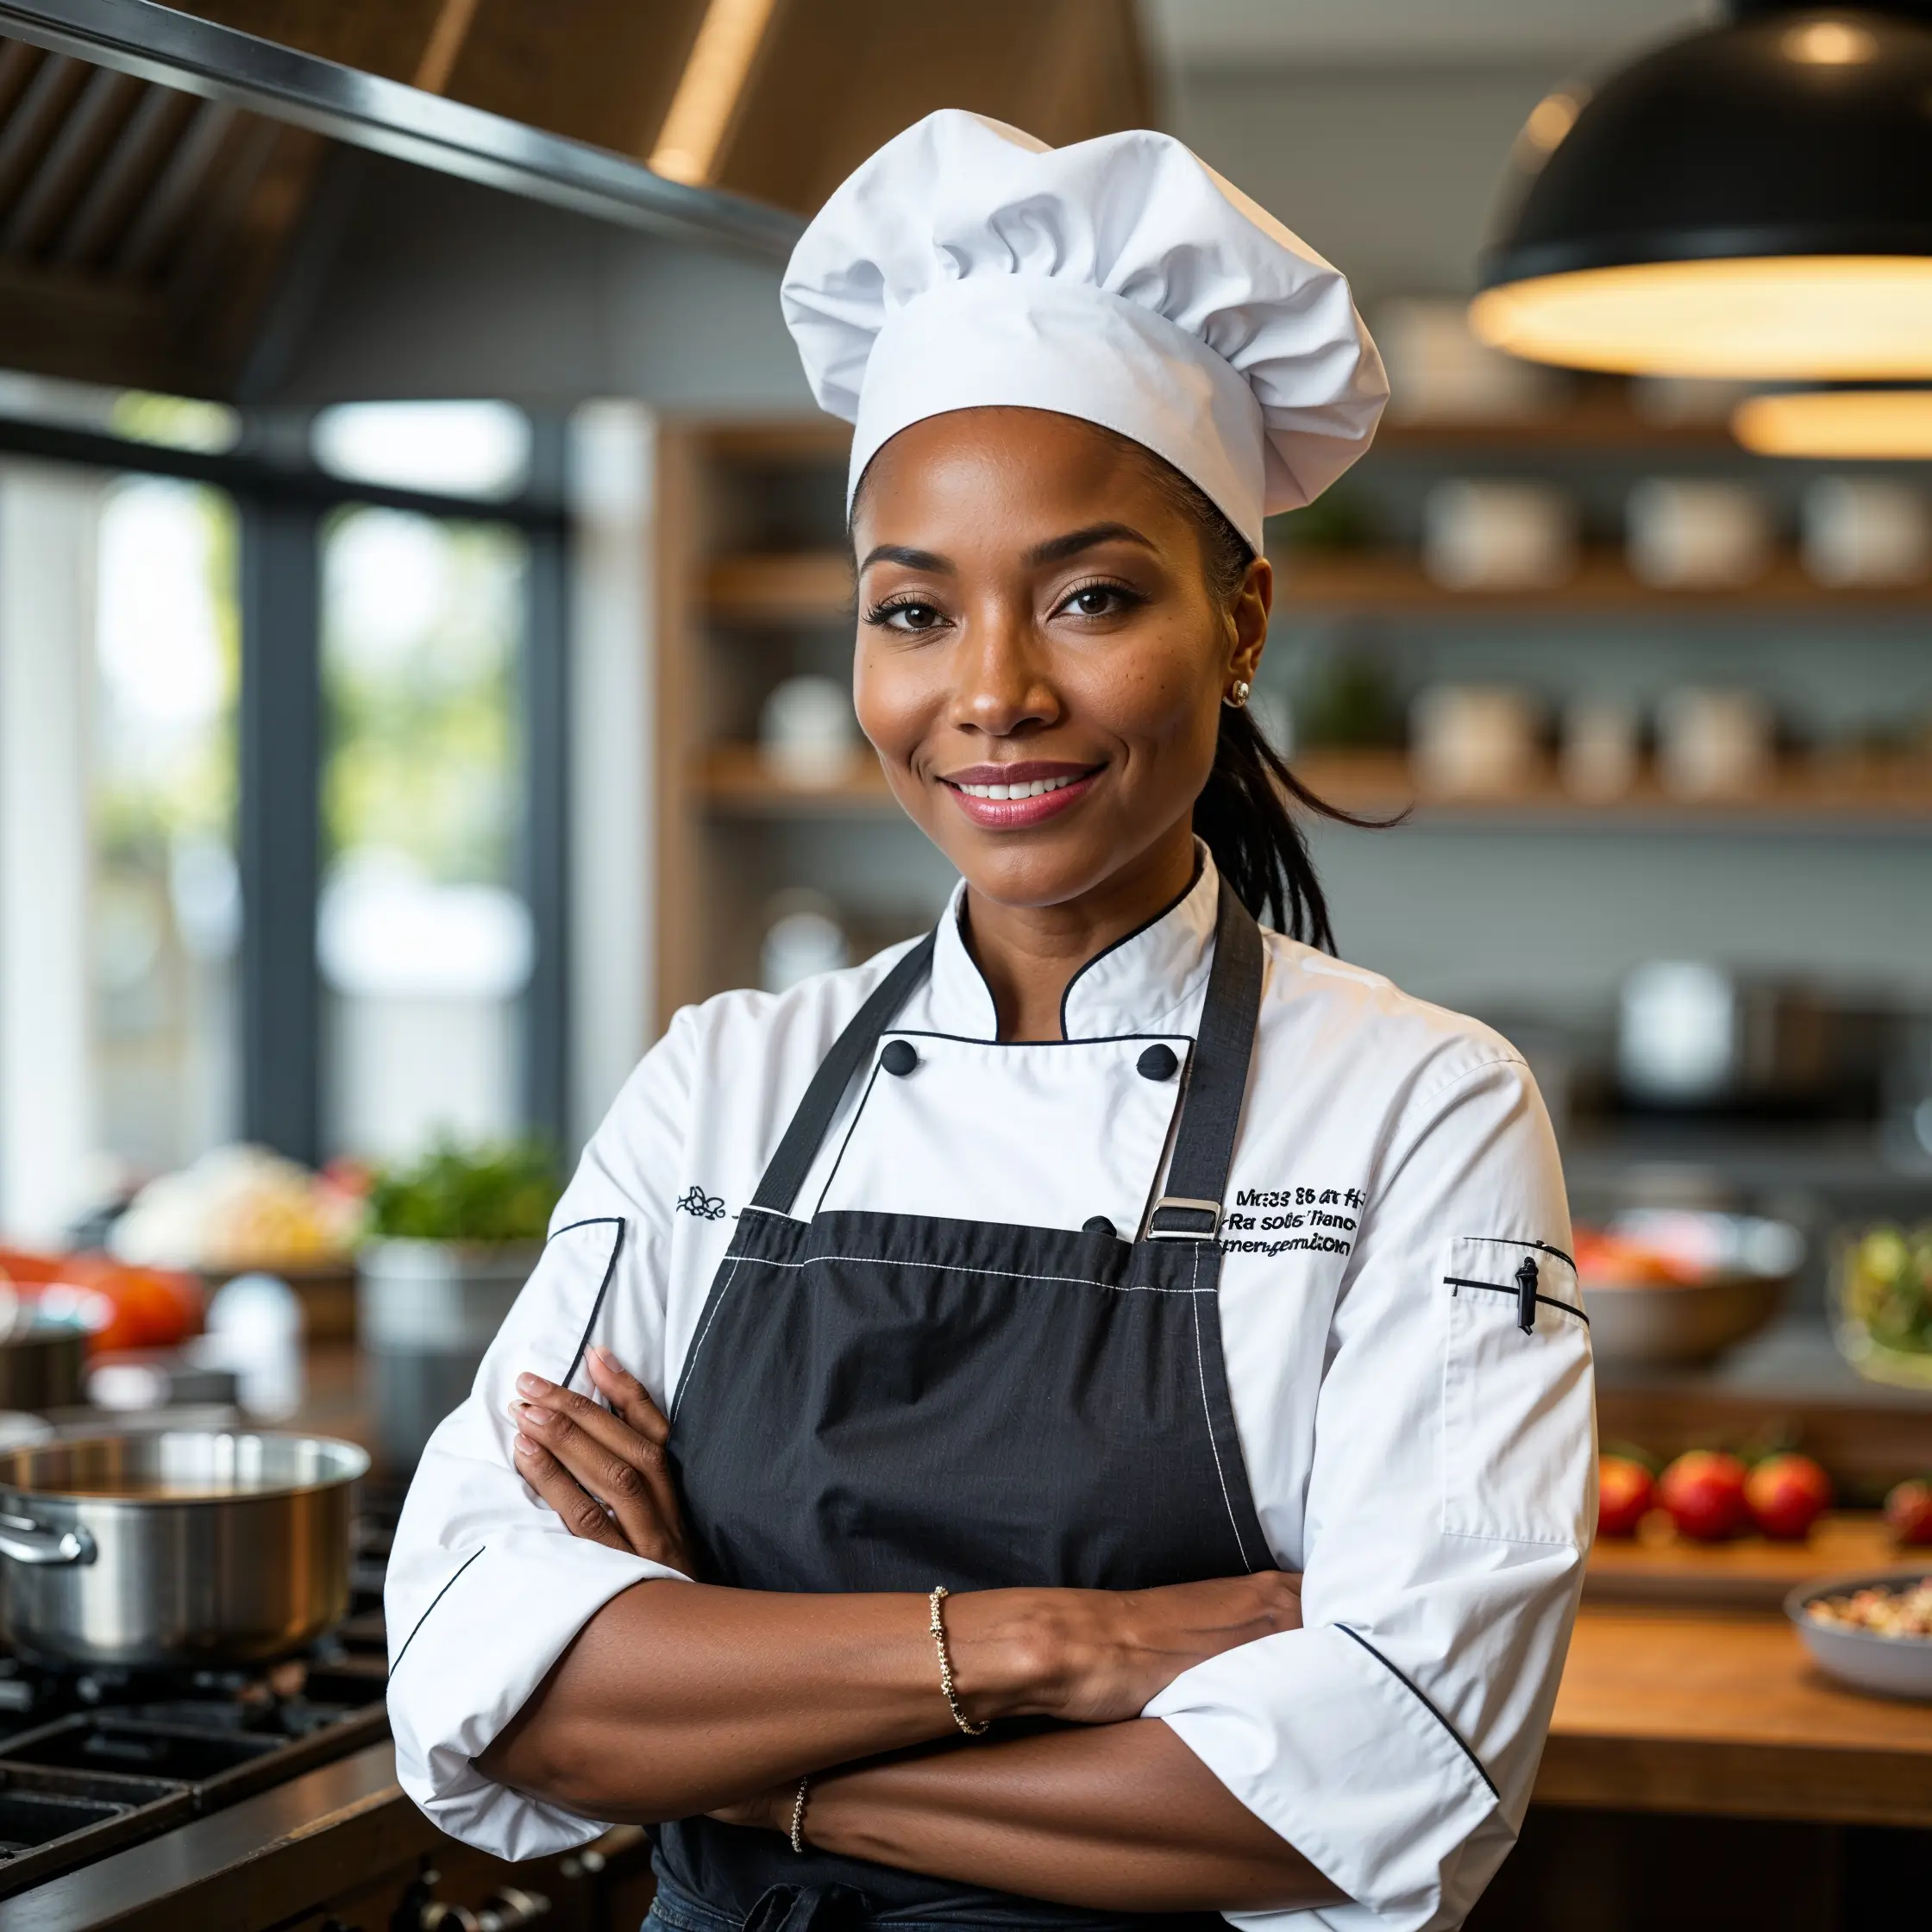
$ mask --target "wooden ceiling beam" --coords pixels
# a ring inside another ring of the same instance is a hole
[[[714,172],[712,184],[809,215],[865,157],[904,128],[942,106],[969,109],[1021,127],[1056,146],[1147,122],[1150,105],[1148,69],[1131,0],[976,0],[973,7],[908,7],[900,0],[795,0],[775,13]]]
[[[37,254],[53,235],[62,218],[79,199],[88,180],[134,104],[140,84],[110,70],[97,69],[90,75],[32,176],[0,228],[0,252],[16,255]]]
[[[106,257],[116,236],[123,232],[147,185],[154,179],[166,154],[193,110],[189,99],[160,86],[145,87],[92,180],[72,210],[51,253],[54,262],[74,268],[95,267]]]

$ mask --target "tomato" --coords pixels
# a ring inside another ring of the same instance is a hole
[[[1697,1540],[1721,1540],[1738,1534],[1747,1520],[1746,1465],[1734,1456],[1717,1452],[1692,1451],[1678,1457],[1665,1469],[1658,1486],[1658,1498],[1672,1519],[1681,1534]]]
[[[1885,1506],[1885,1520],[1900,1542],[1907,1545],[1932,1544],[1932,1480],[1916,1478],[1899,1483],[1887,1496]]]
[[[1599,1501],[1597,1530],[1598,1537],[1621,1538],[1634,1535],[1640,1521],[1654,1501],[1654,1484],[1648,1470],[1641,1464],[1624,1457],[1607,1455],[1599,1458]]]
[[[1746,1501],[1753,1521],[1765,1536],[1780,1540],[1800,1540],[1832,1501],[1832,1484],[1825,1471],[1810,1458],[1797,1453],[1781,1453],[1765,1459],[1752,1468],[1746,1484]]]

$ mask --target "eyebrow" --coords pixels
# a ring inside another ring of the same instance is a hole
[[[956,567],[949,561],[938,554],[912,547],[893,544],[882,544],[874,548],[861,562],[859,568],[861,574],[876,562],[894,562],[913,570],[936,574],[953,574]]]
[[[1116,521],[1093,524],[1040,543],[1026,553],[1026,561],[1031,567],[1058,562],[1107,543],[1123,541],[1135,543],[1152,552],[1156,547],[1150,538],[1131,526]]]
[[[1151,539],[1131,526],[1116,521],[1090,525],[1043,542],[1026,553],[1025,562],[1033,568],[1063,561],[1107,543],[1126,541],[1151,551],[1156,548]],[[947,574],[956,574],[956,567],[941,555],[908,546],[884,543],[874,548],[859,564],[861,574],[876,562],[893,562],[913,570]]]

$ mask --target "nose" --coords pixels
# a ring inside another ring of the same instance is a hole
[[[956,654],[955,722],[959,727],[988,737],[1005,738],[1050,725],[1060,718],[1063,708],[1046,671],[1029,613],[996,607],[982,613],[968,627],[963,649]]]

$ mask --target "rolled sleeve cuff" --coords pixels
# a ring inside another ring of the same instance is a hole
[[[624,1590],[648,1579],[689,1580],[663,1565],[552,1530],[511,1532],[483,1546],[455,1570],[396,1653],[387,1690],[401,1787],[439,1828],[474,1847],[511,1861],[553,1854],[584,1843],[610,1828],[495,1784],[478,1772],[474,1763],[533,1694],[589,1619]]]
[[[1238,1928],[1283,1929],[1295,1920],[1359,1932],[1417,1932],[1434,1920],[1461,1847],[1496,1812],[1497,1797],[1478,1765],[1448,1727],[1407,1681],[1352,1634],[1333,1626],[1280,1634],[1222,1653],[1177,1678],[1143,1712],[1165,1722],[1235,1797],[1322,1872],[1350,1901],[1312,1913],[1227,1913]]]

